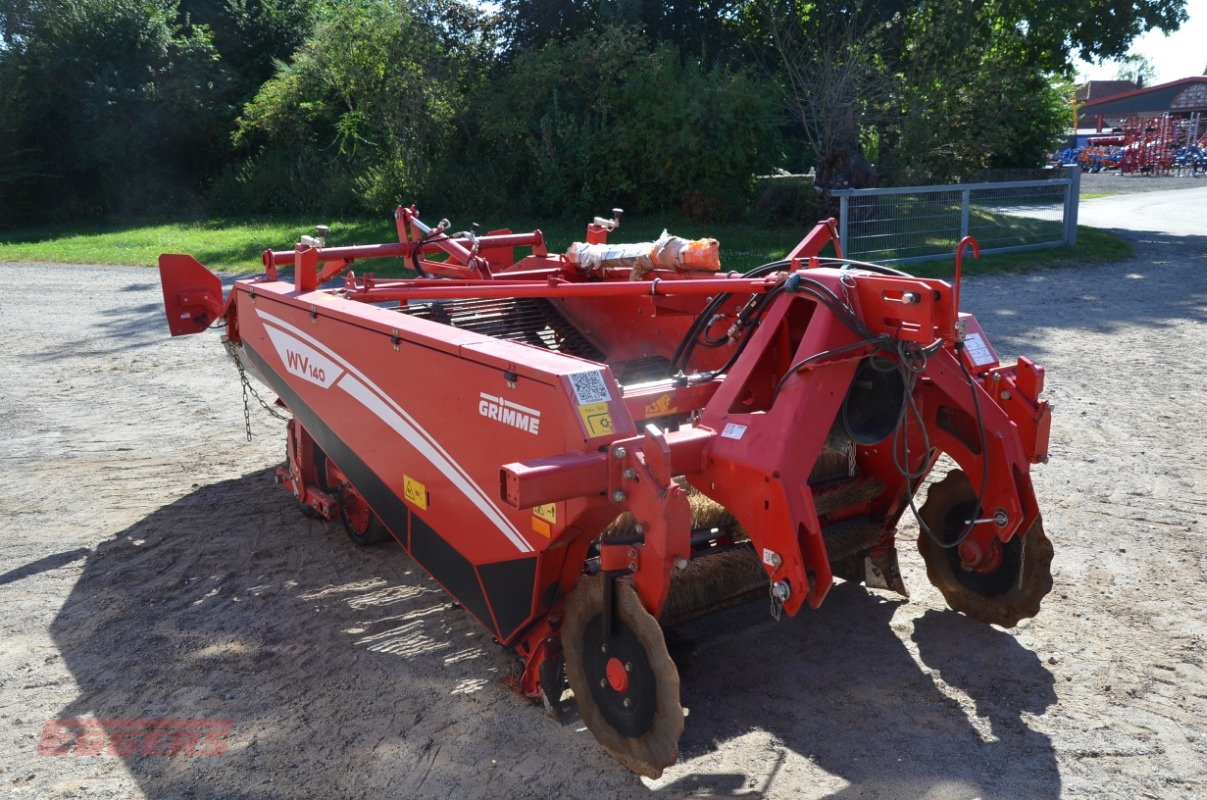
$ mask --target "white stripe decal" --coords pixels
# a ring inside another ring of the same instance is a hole
[[[273,315],[257,309],[257,313],[263,320],[304,340],[348,371],[335,385],[358,401],[394,430],[444,475],[497,527],[520,552],[532,552],[533,548],[522,536],[514,525],[465,471],[411,416],[361,372],[329,348],[300,329]]]

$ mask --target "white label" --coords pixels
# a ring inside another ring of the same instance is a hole
[[[343,370],[330,359],[296,337],[271,326],[265,328],[287,372],[324,388],[328,388],[343,374]]]
[[[782,560],[778,554],[770,549],[764,548],[762,552],[762,559],[764,564],[773,567],[779,567],[782,562]]]
[[[736,440],[740,440],[744,435],[748,426],[734,423],[727,423],[721,434],[722,437]]]
[[[996,359],[979,333],[970,333],[965,337],[964,348],[971,362],[975,366],[984,366],[995,363]]]
[[[603,402],[610,402],[612,398],[600,371],[594,370],[567,375],[580,405]]]

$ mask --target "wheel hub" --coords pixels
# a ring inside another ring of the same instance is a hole
[[[617,658],[613,657],[608,660],[606,668],[606,674],[609,686],[614,691],[622,694],[626,692],[629,684],[628,675],[625,664]],[[631,670],[631,664],[627,667]]]
[[[654,691],[654,677],[643,647],[623,620],[614,619],[612,635],[604,642],[603,615],[598,614],[588,622],[584,637],[584,660],[583,667],[588,679],[592,697],[607,722],[621,734],[637,738],[652,728],[656,705]]]

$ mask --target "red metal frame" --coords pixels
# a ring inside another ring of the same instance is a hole
[[[786,612],[821,604],[832,583],[824,527],[860,514],[884,529],[878,552],[892,552],[896,523],[916,486],[893,465],[904,458],[913,473],[930,468],[941,452],[949,453],[983,494],[985,513],[1005,512],[1006,525],[977,524],[960,551],[969,570],[992,570],[1001,545],[1038,518],[1028,465],[1046,459],[1050,418],[1041,393],[1044,372],[1027,359],[1003,368],[973,316],[958,313],[959,265],[954,288],[943,281],[820,267],[817,256],[828,242],[838,246],[833,220],[822,222],[790,252],[791,269],[758,278],[658,271],[651,280],[632,281],[626,269],[605,269],[586,277],[562,257],[548,254],[542,233],[448,236],[446,225],[427,227],[413,206],[396,210],[399,243],[337,248],[306,246],[264,253],[265,278],[237,282],[224,302],[219,280],[189,256],[161,257],[165,302],[172,335],[198,332],[221,317],[245,364],[277,393],[292,413],[287,464],[278,477],[305,506],[330,519],[337,514],[341,486],[372,508],[399,543],[504,644],[526,660],[517,690],[537,697],[541,664],[556,651],[562,600],[582,574],[599,532],[621,512],[632,512],[643,534],[639,543],[599,544],[599,568],[630,572],[641,603],[657,616],[667,596],[673,571],[692,557],[690,511],[678,475],[731,511],[747,531]],[[905,452],[895,438],[853,448],[855,465],[885,485],[877,497],[819,515],[809,477],[861,360],[874,352],[817,293],[838,297],[875,336],[930,351],[913,393],[919,413],[903,422],[906,440],[932,444]],[[467,299],[544,298],[609,355],[600,363],[474,333],[381,307],[387,300],[405,305]],[[688,364],[689,375],[621,386],[612,368],[642,358],[668,358],[709,299],[724,294],[726,321],[749,297],[766,296],[765,309],[725,373],[717,373],[735,346],[698,352]],[[358,261],[388,257],[416,258],[429,277],[384,280],[348,274],[340,287],[319,288]],[[608,226],[595,224],[587,240],[605,241]],[[293,280],[281,280],[277,268],[293,265]],[[531,247],[531,255],[514,261],[514,247]]]

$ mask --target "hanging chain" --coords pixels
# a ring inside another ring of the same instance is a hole
[[[252,432],[250,418],[250,408],[249,393],[258,401],[259,405],[273,417],[285,421],[289,421],[290,417],[282,414],[265,401],[251,384],[246,374],[244,366],[237,354],[237,345],[228,339],[224,339],[223,343],[229,355],[236,365],[241,380],[244,411],[244,418],[247,441],[252,441]]]

